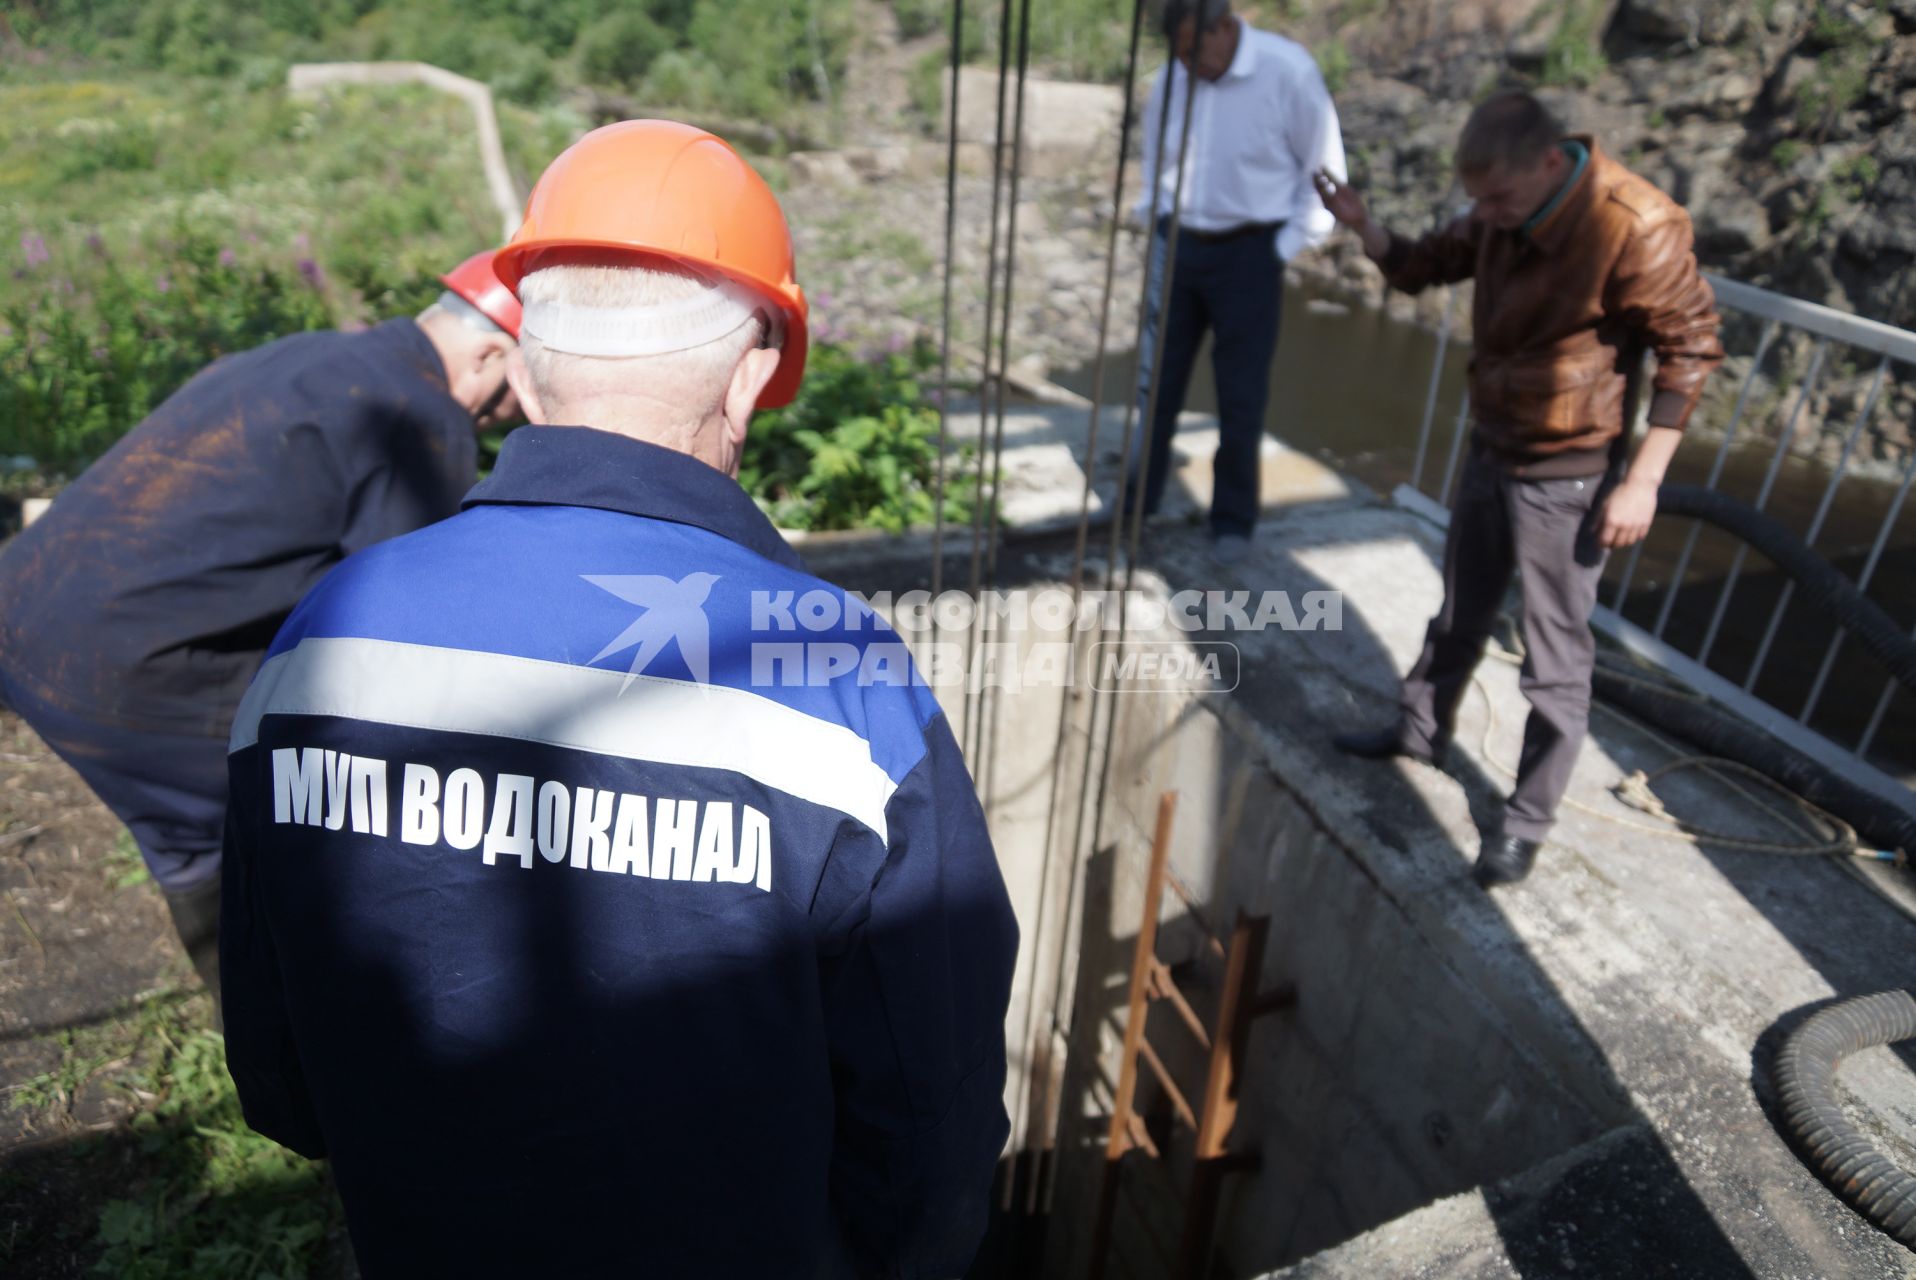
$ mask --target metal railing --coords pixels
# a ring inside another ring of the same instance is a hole
[[[1893,372],[1916,374],[1916,333],[1711,275],[1721,313],[1758,323],[1757,337],[1703,483],[1710,490],[1726,489],[1725,468],[1740,435],[1747,439],[1752,400],[1766,385],[1789,406],[1755,493],[1732,493],[1761,511],[1772,501],[1783,467],[1811,423],[1818,390],[1845,354],[1856,364],[1859,379],[1873,365],[1860,407],[1849,422],[1815,510],[1800,536],[1812,547],[1823,533],[1862,438],[1878,412]],[[1794,594],[1794,584],[1785,580],[1746,672],[1736,681],[1711,666],[1749,550],[1739,541],[1721,581],[1702,639],[1688,653],[1669,640],[1670,624],[1696,555],[1702,524],[1691,521],[1651,620],[1641,626],[1622,617],[1646,545],[1640,542],[1623,560],[1606,607],[1599,606],[1592,621],[1598,629],[1841,775],[1916,812],[1916,793],[1868,759],[1899,687],[1887,678],[1866,723],[1852,741],[1838,742],[1811,727],[1844,646],[1844,633],[1836,628],[1801,705],[1786,709],[1763,699],[1757,691]],[[1397,489],[1397,500],[1445,524],[1471,415],[1467,390],[1454,418],[1441,482],[1433,494],[1423,489],[1456,307],[1455,295],[1447,301],[1426,395],[1411,481]],[[1894,490],[1854,585],[1868,595],[1916,480],[1916,449],[1912,449],[1897,478],[1886,481]],[[1766,364],[1786,349],[1803,358],[1800,374],[1765,374]],[[1828,424],[1816,421],[1811,443],[1820,438]],[[1888,606],[1879,586],[1875,603]],[[1705,432],[1717,425],[1702,419]]]

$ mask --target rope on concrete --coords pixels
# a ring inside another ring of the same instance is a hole
[[[1709,844],[1741,851],[1804,856],[1848,854],[1871,856],[1859,848],[1854,828],[1755,769],[1730,759],[1692,753],[1636,718],[1601,703],[1593,703],[1669,752],[1673,759],[1652,771],[1636,770],[1611,785],[1611,795],[1628,807],[1663,820],[1667,826],[1638,822],[1566,797],[1566,807],[1643,835],[1695,845]],[[1758,840],[1700,827],[1671,812],[1653,790],[1655,780],[1691,768],[1706,773],[1804,840],[1792,843]],[[1481,677],[1473,676],[1473,685],[1482,696],[1488,717],[1480,748],[1484,760],[1506,777],[1514,779],[1518,771],[1496,757],[1491,743],[1499,725],[1493,700]],[[1745,776],[1787,799],[1799,812],[1767,803],[1731,776]],[[1665,683],[1611,671],[1609,677],[1650,687],[1668,695],[1703,699]],[[1523,658],[1492,648],[1487,655],[1510,665],[1520,665]]]

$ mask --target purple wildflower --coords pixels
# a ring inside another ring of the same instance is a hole
[[[21,233],[20,244],[27,268],[42,266],[51,260],[51,255],[45,241],[39,234],[30,231]]]
[[[894,331],[887,339],[885,345],[885,351],[889,354],[897,354],[903,351],[908,344],[907,338],[902,334]]]
[[[171,293],[172,283],[169,275],[161,274],[156,281],[156,291],[161,294]]]
[[[321,267],[312,258],[302,257],[297,264],[298,273],[315,289],[322,289],[325,284],[325,275]]]
[[[238,261],[237,256],[230,247],[221,247],[218,256],[218,265],[224,268],[234,267]]]
[[[105,254],[105,242],[98,232],[88,233],[85,242],[86,248],[92,253]]]
[[[97,346],[92,349],[92,355],[96,360],[103,361],[107,359],[110,353],[108,348],[104,346]]]

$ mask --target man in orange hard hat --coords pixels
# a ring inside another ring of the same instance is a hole
[[[529,416],[459,516],[350,560],[312,594],[280,634],[234,725],[223,939],[229,1064],[250,1124],[298,1151],[330,1157],[361,1266],[371,1276],[958,1277],[977,1248],[1006,1124],[1004,1026],[1017,932],[983,817],[950,729],[896,636],[858,602],[808,573],[734,477],[754,409],[791,400],[804,372],[807,318],[783,213],[759,176],[718,137],[671,121],[631,121],[590,132],[547,169],[497,267],[524,305],[523,341],[508,374]]]
[[[452,515],[477,476],[476,430],[517,414],[504,370],[519,327],[519,304],[494,272],[489,252],[476,255],[442,278],[447,290],[420,317],[390,320],[363,333],[304,332],[219,360],[172,395],[59,495],[45,516],[15,538],[0,561],[0,694],[126,825],[164,896],[183,943],[208,986],[217,993],[218,868],[227,785],[225,746],[234,712],[273,635],[303,595],[340,560],[361,548]]]

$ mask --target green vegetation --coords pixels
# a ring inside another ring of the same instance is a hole
[[[297,330],[326,327],[332,321],[316,263],[305,276],[293,262],[241,261],[208,237],[183,234],[165,249],[164,263],[120,260],[100,250],[85,267],[84,285],[58,269],[37,237],[23,240],[25,288],[14,289],[0,314],[0,420],[8,423],[5,450],[26,453],[51,470],[72,474],[105,450],[165,397],[213,359]]]
[[[1820,138],[1826,135],[1841,114],[1857,105],[1867,92],[1869,54],[1862,49],[1831,49],[1818,56],[1815,74],[1798,88],[1794,100],[1794,115],[1799,128]]]
[[[1792,110],[1799,130],[1820,140],[1825,137],[1841,115],[1863,101],[1868,89],[1869,67],[1876,48],[1867,23],[1853,19],[1849,12],[1818,3],[1811,20],[1804,47],[1818,50],[1814,73],[1795,90]]]
[[[469,118],[460,104],[421,89],[356,89],[298,102],[278,90],[135,74],[112,84],[17,74],[0,80],[0,267],[15,277],[0,305],[0,455],[27,454],[49,481],[75,474],[214,358],[302,330],[365,323],[421,310],[439,292],[437,273],[497,238],[498,216],[486,200]],[[753,492],[798,528],[841,528],[929,519],[926,408],[910,377],[888,373],[895,356],[864,378],[822,318],[804,398],[751,437],[778,458],[749,472],[765,479]],[[932,277],[935,259],[915,237],[865,218],[848,218],[827,236],[833,254],[876,254],[903,278]],[[536,173],[583,125],[564,113],[506,108],[501,121],[509,152],[524,171]],[[786,427],[800,421],[827,457],[799,458]],[[839,446],[855,448],[872,484],[845,470]],[[895,447],[897,471],[877,454]]]
[[[873,360],[864,360],[836,347],[814,348],[802,394],[793,405],[758,416],[740,479],[776,523],[789,529],[822,530],[867,527],[898,531],[933,521],[935,472],[938,458],[936,412],[927,407],[918,379],[936,365],[936,354],[926,343]],[[947,459],[944,519],[968,523],[977,481],[964,464],[967,450]]]
[[[324,1167],[294,1154],[247,1128],[225,1064],[223,1037],[209,1027],[210,1001],[171,991],[149,1000],[118,1021],[58,1034],[56,1065],[14,1087],[8,1108],[29,1113],[40,1127],[59,1126],[81,1098],[117,1098],[133,1112],[126,1126],[80,1139],[59,1154],[61,1181],[90,1191],[63,1203],[55,1221],[14,1218],[12,1233],[0,1243],[0,1266],[51,1255],[63,1231],[91,1240],[81,1251],[95,1257],[94,1272],[126,1280],[256,1280],[307,1275],[321,1260],[340,1228],[341,1212]],[[29,1172],[0,1173],[0,1206],[12,1210]]]
[[[0,267],[14,276],[0,306],[0,453],[26,453],[56,473],[72,474],[210,360],[297,330],[367,322],[419,309],[438,292],[437,273],[498,237],[498,216],[485,197],[470,118],[459,103],[422,89],[354,90],[302,103],[278,91],[149,75],[63,81],[19,71],[0,79]],[[512,109],[501,123],[516,155],[540,153],[539,166],[572,135],[569,120]]]
[[[136,843],[129,831],[122,830],[117,837],[113,848],[107,855],[105,865],[109,879],[115,889],[125,889],[148,881],[151,877]]]
[[[1866,47],[1873,42],[1867,23],[1858,20],[1847,7],[1833,7],[1826,3],[1818,3],[1812,16],[1807,36],[1807,43],[1814,47],[1825,49],[1856,49]],[[1870,6],[1875,9],[1883,8],[1881,3]]]
[[[1855,154],[1836,164],[1831,171],[1831,181],[1841,196],[1848,202],[1855,202],[1867,195],[1880,179],[1881,171],[1874,157],[1865,152]]]
[[[1592,0],[1571,0],[1563,7],[1556,29],[1546,44],[1541,80],[1544,85],[1584,87],[1601,77],[1608,65],[1601,46],[1601,25],[1607,6]]]
[[[1866,153],[1856,153],[1830,167],[1827,182],[1818,189],[1801,219],[1802,224],[1811,235],[1819,234],[1839,213],[1861,201],[1875,185],[1881,176],[1879,166],[1873,157]]]
[[[934,49],[923,54],[914,63],[909,74],[909,94],[914,113],[918,116],[922,127],[928,132],[936,128],[942,117],[945,104],[946,87],[944,77],[948,64],[948,56],[943,49]]]
[[[1353,61],[1347,46],[1340,36],[1320,46],[1314,53],[1328,90],[1333,95],[1340,93],[1347,84],[1353,67]]]
[[[1028,55],[1033,65],[1058,78],[1109,82],[1121,80],[1126,69],[1132,12],[1132,0],[1032,0]],[[964,0],[965,61],[997,63],[1003,43],[1002,7],[993,0]],[[950,29],[950,0],[893,0],[902,31],[921,33]],[[1013,0],[1009,46],[1014,63],[1017,50],[1019,5]]]
[[[462,0],[93,0],[86,4],[25,0],[9,7],[0,25],[28,47],[120,68],[162,70],[174,75],[239,78],[257,87],[276,82],[293,61],[418,59],[485,81],[510,101],[544,103],[570,84],[592,84],[636,90],[648,101],[771,118],[794,103],[829,101],[852,37],[852,0]]]
[[[908,40],[949,29],[951,11],[950,0],[893,0],[900,38]],[[966,17],[972,17],[972,11],[968,9]]]

